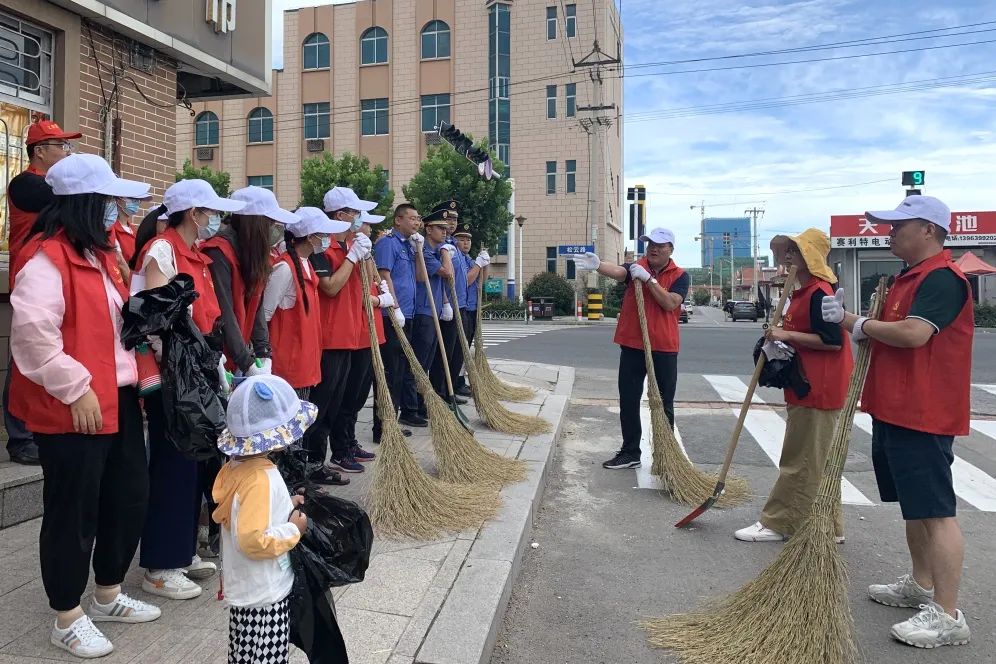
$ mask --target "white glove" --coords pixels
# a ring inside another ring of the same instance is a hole
[[[228,380],[227,371],[225,365],[226,361],[226,357],[222,355],[217,368],[219,381],[223,395],[228,395],[231,391],[231,386]]]
[[[356,264],[370,255],[372,244],[368,236],[360,234],[355,237],[351,248],[347,255],[347,259]]]
[[[447,321],[452,321],[454,317],[453,307],[448,303],[444,303],[442,306],[442,310],[440,316],[440,320]]]
[[[822,311],[822,317],[825,322],[835,323],[839,324],[843,321],[845,312],[843,304],[844,298],[844,289],[837,289],[834,296],[824,296],[821,303]],[[856,330],[855,335],[858,335]]]
[[[587,252],[582,255],[577,255],[573,258],[577,269],[588,270],[592,271],[597,270],[601,262],[597,254],[591,252]]]
[[[451,256],[451,257],[456,254],[457,250],[457,249],[454,245],[450,244],[443,244],[442,249],[449,252]]]
[[[402,311],[398,308],[394,308],[392,313],[399,326],[403,328],[406,322],[405,316]]]
[[[634,263],[630,267],[629,271],[632,279],[641,281],[645,283],[649,281],[653,276],[645,268],[638,264]]]
[[[489,266],[491,261],[489,253],[485,250],[481,250],[478,255],[475,261],[476,265],[482,268]]]
[[[381,280],[378,286],[379,288],[379,293],[386,294],[390,293],[390,290],[386,280]]]
[[[790,360],[796,351],[791,346],[779,341],[772,341],[768,340],[763,344],[762,349],[765,356],[768,361],[777,360]]]
[[[395,301],[393,297],[390,293],[386,293],[382,292],[378,297],[379,304],[378,307],[381,308],[385,308],[395,306]]]
[[[863,330],[863,326],[869,319],[863,316],[856,319],[852,332],[852,339],[856,342],[868,339],[868,335]],[[824,298],[825,301],[828,298]]]
[[[271,374],[272,361],[268,358],[258,358],[258,361],[251,364],[245,376],[267,375]]]
[[[414,233],[408,239],[413,248],[420,251],[424,241],[424,237],[418,233]]]

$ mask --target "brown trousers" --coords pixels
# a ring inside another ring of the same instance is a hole
[[[760,522],[766,527],[785,535],[793,535],[808,515],[817,493],[831,445],[839,410],[823,410],[802,406],[788,405],[786,430],[779,465],[779,476],[762,511]],[[842,515],[838,509],[835,520],[835,535],[843,535]]]

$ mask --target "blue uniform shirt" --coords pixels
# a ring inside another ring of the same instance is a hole
[[[379,269],[390,271],[398,306],[407,320],[412,319],[415,313],[416,279],[415,258],[414,251],[409,243],[396,230],[375,244],[373,251],[376,264]],[[389,315],[390,309],[383,309],[384,316]]]
[[[458,247],[457,251],[452,255],[454,271],[454,283],[457,294],[458,302],[456,308],[463,309],[467,309],[467,287],[468,289],[467,277],[468,267],[464,256]],[[447,294],[449,294],[449,290],[447,286]]]
[[[443,301],[443,280],[437,273],[442,266],[441,257],[442,245],[432,249],[427,240],[423,245],[423,255],[435,305],[437,315],[441,313]],[[432,310],[430,306],[425,283],[420,281],[416,283],[415,306],[414,315],[432,316]]]
[[[476,311],[478,308],[478,286],[477,279],[483,278],[483,270],[481,270],[473,283],[468,283],[467,288],[466,307],[467,311]],[[470,258],[469,254],[462,254],[468,273],[475,265],[475,261]]]

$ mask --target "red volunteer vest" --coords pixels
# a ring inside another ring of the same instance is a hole
[[[294,388],[302,388],[316,386],[321,380],[320,311],[318,288],[318,278],[313,269],[305,276],[303,293],[293,261],[298,258],[285,252],[279,259],[290,268],[296,295],[295,306],[290,309],[277,308],[269,324],[270,339],[272,350],[272,372],[283,378]],[[308,297],[309,308],[306,312],[304,305],[304,293]]]
[[[193,321],[203,334],[211,333],[217,320],[222,313],[215,293],[214,284],[208,267],[212,260],[198,249],[188,247],[185,241],[174,228],[168,228],[153,240],[163,239],[169,242],[172,247],[178,273],[189,274],[193,279],[194,287],[199,296],[193,303]]]
[[[669,312],[660,307],[645,288],[645,304],[648,332],[652,350],[660,352],[679,352],[679,322],[681,311],[680,306]],[[614,342],[622,346],[642,350],[643,344],[634,292],[635,282],[626,289],[618,319]],[[655,276],[662,288],[669,289],[685,272],[672,260]],[[652,273],[646,257],[642,257],[636,262]]]
[[[15,266],[24,264],[17,261],[18,255],[26,242],[39,213],[20,210],[11,202],[9,194],[7,198],[8,210],[8,221],[9,241],[8,239],[10,273],[10,288],[13,289],[13,281],[16,274]],[[44,177],[44,173],[40,171],[33,166],[29,166],[24,172],[30,173]]]
[[[23,246],[19,258],[21,267],[39,251],[43,251],[55,264],[61,275],[65,311],[61,327],[64,352],[84,366],[91,375],[90,387],[97,394],[104,426],[99,434],[113,434],[118,432],[118,392],[114,345],[114,320],[106,307],[107,297],[102,271],[77,253],[61,232],[47,240],[36,236]],[[23,421],[29,431],[44,434],[74,433],[73,420],[69,406],[54,398],[41,386],[24,377],[12,362],[11,387],[9,394],[10,412]],[[96,255],[125,302],[130,295],[113,256],[108,252],[97,251]]]
[[[247,293],[245,284],[240,271],[240,265],[233,246],[226,238],[216,236],[202,244],[202,250],[213,248],[220,250],[231,266],[232,299],[235,317],[238,322],[243,339],[247,343],[249,343],[254,322],[262,299],[263,285],[258,285],[251,293]]]
[[[365,317],[362,307],[362,287],[358,270],[361,266],[354,266],[353,271],[343,287],[335,297],[320,296],[322,349],[353,350],[369,347],[369,334],[364,323]],[[338,269],[346,259],[348,249],[342,249],[338,242],[334,241],[325,253],[330,262],[333,272]]]
[[[109,232],[109,240],[112,246],[116,244],[120,247],[122,255],[126,262],[130,262],[135,253],[136,243],[136,238],[134,233],[130,233],[122,227],[119,219],[111,228]]]
[[[974,333],[974,306],[968,289],[969,296],[955,321],[918,348],[897,348],[872,340],[870,365],[862,396],[862,409],[880,421],[915,430],[940,435],[968,435],[970,428],[970,394],[972,345]],[[939,269],[949,268],[968,286],[965,276],[950,259],[950,252],[944,251],[923,261],[896,279],[887,296],[881,319],[885,321],[900,321],[907,317],[918,289],[928,274]]]
[[[843,407],[853,366],[853,361],[847,332],[843,331],[842,348],[837,351],[821,351],[793,345],[805,374],[812,388],[808,396],[801,400],[792,389],[784,389],[784,397],[787,404],[803,406],[823,410],[836,410]],[[813,333],[810,317],[810,304],[813,294],[818,292],[831,297],[835,292],[828,282],[813,278],[810,283],[794,292],[789,307],[782,320],[784,330],[806,333]]]

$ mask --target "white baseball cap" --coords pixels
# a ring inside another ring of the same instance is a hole
[[[167,208],[166,215],[195,208],[202,208],[224,212],[238,212],[246,206],[244,202],[219,197],[207,181],[200,179],[186,179],[179,181],[172,185],[164,192],[163,203]]]
[[[674,245],[675,238],[674,234],[671,230],[660,227],[651,230],[648,234],[640,236],[640,241],[647,242],[651,242],[657,244],[669,243]]]
[[[263,216],[282,224],[290,226],[299,222],[299,216],[280,207],[274,194],[270,190],[255,186],[248,186],[232,193],[231,198],[236,201],[243,201],[246,205],[237,213],[241,215],[254,215]]]
[[[335,187],[326,193],[323,200],[325,212],[333,212],[347,208],[361,212],[369,211],[377,207],[377,203],[359,199],[352,189],[345,187]]]
[[[895,210],[885,211],[869,211],[864,214],[867,219],[875,223],[891,223],[918,219],[932,223],[949,233],[951,226],[951,212],[948,206],[935,197],[919,195],[910,195]]]
[[[312,234],[333,234],[342,233],[350,229],[351,223],[330,219],[326,213],[315,207],[300,207],[294,213],[301,219],[298,223],[291,225],[289,229],[295,237],[305,237]]]
[[[135,181],[118,178],[104,159],[96,155],[80,153],[67,156],[51,167],[46,174],[45,180],[55,195],[100,194],[113,197],[141,199],[149,197],[149,185]]]
[[[382,215],[375,215],[365,211],[362,211],[359,216],[359,222],[371,225],[375,225],[383,222],[386,217]]]

